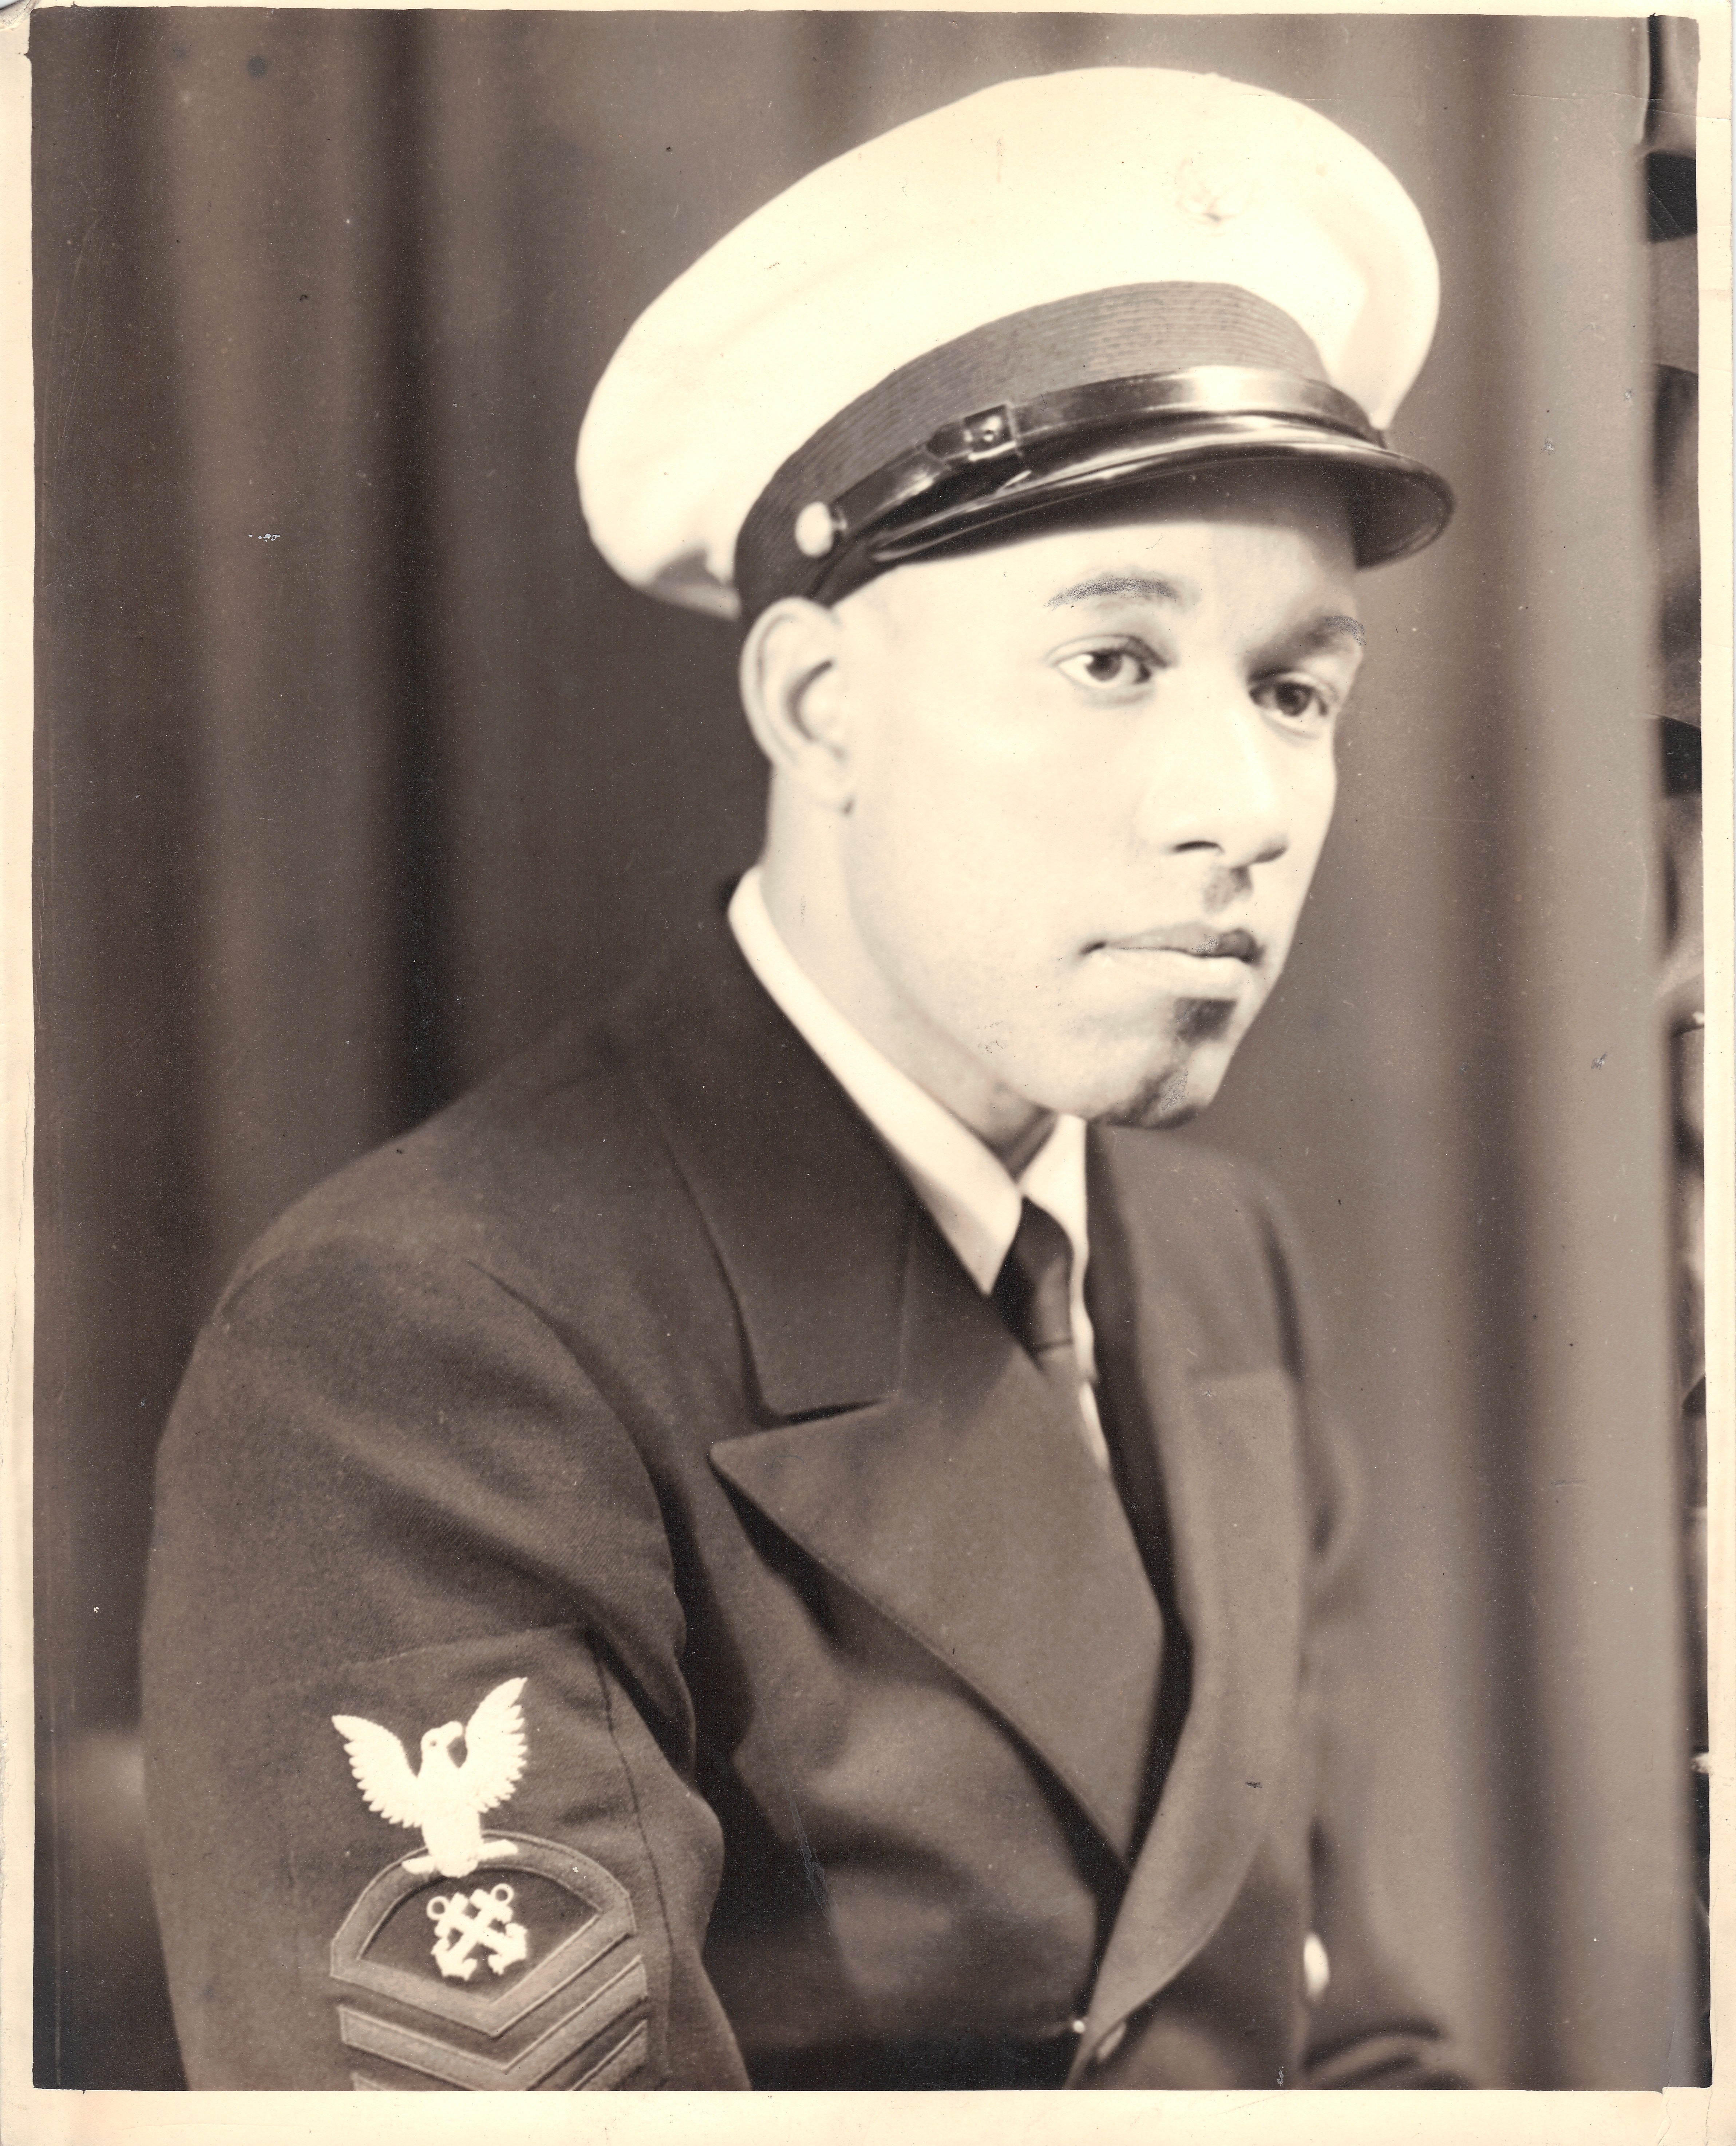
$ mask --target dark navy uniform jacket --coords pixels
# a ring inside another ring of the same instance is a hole
[[[466,1100],[317,1189],[249,1253],[199,1343],[163,1447],[145,1644],[147,1786],[154,1878],[188,2079],[202,2089],[1055,2085],[1203,2088],[1457,2083],[1460,2073],[1377,1949],[1361,1884],[1353,1600],[1343,1455],[1314,1403],[1285,1239],[1259,1185],[1232,1165],[1158,1134],[1092,1132],[1090,1300],[1116,1482],[1096,1468],[1049,1385],[947,1247],[888,1153],[755,981],[716,916],[592,1034],[568,1027]],[[1324,1995],[1304,1983],[1309,1932],[1330,1961]]]

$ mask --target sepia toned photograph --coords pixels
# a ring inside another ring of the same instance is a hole
[[[128,2092],[1645,2090],[1710,2084],[1712,2035],[1699,250],[1702,23],[1694,16],[41,8],[28,22],[36,499],[34,804],[33,2087]]]

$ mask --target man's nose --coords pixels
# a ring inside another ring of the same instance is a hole
[[[1139,803],[1138,831],[1141,842],[1174,853],[1195,850],[1213,854],[1215,863],[1238,871],[1279,858],[1290,845],[1290,786],[1284,779],[1285,741],[1274,735],[1267,716],[1252,701],[1243,681],[1214,678],[1195,681],[1167,696],[1167,705],[1155,714]]]

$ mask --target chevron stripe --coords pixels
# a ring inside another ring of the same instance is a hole
[[[646,2060],[649,2040],[647,2024],[641,2019],[601,2059],[572,2084],[571,2091],[595,2091],[611,2089],[624,2084],[641,2069]],[[357,2071],[351,2075],[353,2090],[391,2091],[386,2082]]]
[[[574,2010],[562,2016],[511,2060],[492,2059],[462,2051],[427,2035],[345,2006],[338,2007],[341,2036],[346,2046],[468,2090],[525,2090],[535,2088],[563,2063],[602,2035],[647,1994],[647,1982],[642,1961],[636,1956]],[[630,2036],[587,2074],[585,2084],[624,2054],[633,2038]]]
[[[573,2091],[596,2091],[615,2089],[632,2077],[645,2063],[648,2048],[648,2026],[641,2019],[617,2045],[573,2084]]]

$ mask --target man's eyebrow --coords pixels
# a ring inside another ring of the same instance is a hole
[[[1302,636],[1302,645],[1309,649],[1320,649],[1347,638],[1353,640],[1359,648],[1365,645],[1365,630],[1358,620],[1347,615],[1327,614],[1312,621]]]
[[[1048,600],[1046,608],[1059,608],[1084,601],[1132,596],[1181,605],[1185,600],[1176,584],[1158,576],[1101,575],[1083,581],[1061,591]]]

